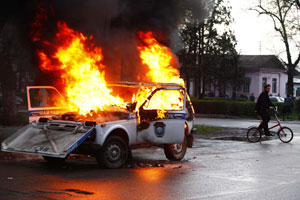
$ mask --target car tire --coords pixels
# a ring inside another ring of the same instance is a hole
[[[107,168],[113,169],[122,167],[127,161],[130,155],[129,148],[127,144],[123,138],[119,136],[110,136],[106,141],[103,146],[96,154],[96,159],[99,165],[104,167]]]
[[[174,161],[180,161],[185,155],[187,148],[187,138],[185,134],[184,139],[184,141],[180,144],[165,144],[164,147],[164,151],[165,155],[169,160]]]

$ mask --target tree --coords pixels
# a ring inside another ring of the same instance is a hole
[[[0,78],[2,93],[2,98],[4,111],[3,114],[3,119],[5,124],[9,124],[13,119],[17,113],[16,98],[16,68],[14,68],[13,63],[13,50],[10,48],[13,47],[12,41],[8,36],[12,35],[13,30],[11,29],[14,29],[7,24],[6,24],[3,29],[0,36],[0,59],[1,63],[0,70]]]
[[[232,87],[232,98],[235,99],[237,91],[244,82],[244,72],[243,68],[239,65],[239,55],[236,50],[236,40],[233,34],[229,32],[224,33],[217,41],[217,46],[218,48],[217,55],[214,56],[216,66],[211,69],[215,71],[210,73],[213,75],[214,80],[217,80],[217,87],[219,88],[219,92],[223,97],[226,93],[226,87]]]
[[[178,55],[183,67],[182,67],[181,71],[185,77],[188,84],[191,78],[195,79],[196,96],[203,96],[205,92],[205,86],[213,83],[218,88],[221,95],[225,95],[226,86],[230,85],[233,89],[234,94],[240,81],[241,71],[238,65],[238,54],[235,49],[236,45],[236,40],[234,34],[230,29],[230,25],[233,21],[231,17],[231,8],[226,0],[216,0],[214,5],[213,5],[208,17],[204,20],[199,20],[191,9],[186,9],[186,16],[184,22],[180,27],[180,35],[183,47]],[[186,86],[189,90],[189,85]],[[238,83],[234,83],[235,80]]]
[[[23,13],[23,2],[16,1],[12,1],[9,8],[15,8],[14,12],[8,12],[14,9],[9,9],[1,8],[2,11],[0,19],[0,82],[2,95],[3,109],[3,118],[1,121],[1,123],[8,125],[16,122],[17,107],[16,102],[16,97],[18,90],[17,83],[21,83],[25,78],[25,74],[29,74],[32,69],[31,61],[32,57],[31,55],[32,51],[28,32],[28,25],[25,20],[27,16],[25,10]]]
[[[300,59],[300,41],[297,37],[297,33],[299,35],[300,23],[299,18],[300,17],[298,8],[296,6],[296,0],[259,0],[257,5],[251,9],[255,11],[260,15],[265,15],[269,17],[273,21],[274,29],[279,35],[285,47],[286,61],[284,62],[287,68],[288,77],[288,81],[287,85],[288,93],[293,95],[294,89],[293,91],[294,85],[293,81],[294,73],[295,69],[299,63]],[[297,52],[295,54],[295,58],[293,58],[292,51],[292,46],[294,46],[297,48]]]

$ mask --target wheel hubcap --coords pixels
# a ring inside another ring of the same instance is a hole
[[[117,144],[113,144],[109,146],[108,147],[106,153],[106,155],[107,159],[114,162],[120,159],[121,155],[121,150],[120,146],[116,145]]]
[[[174,144],[173,147],[174,152],[176,153],[180,153],[182,151],[183,147],[183,145],[181,144]]]

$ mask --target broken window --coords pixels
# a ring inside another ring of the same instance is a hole
[[[184,92],[179,90],[158,90],[150,99],[144,106],[143,109],[148,110],[183,110],[184,106]]]

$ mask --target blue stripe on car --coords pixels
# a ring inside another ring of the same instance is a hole
[[[66,157],[72,153],[83,141],[84,143],[84,141],[93,131],[94,129],[95,131],[95,127],[94,127],[91,129],[85,134],[75,143],[69,148],[67,152]]]

